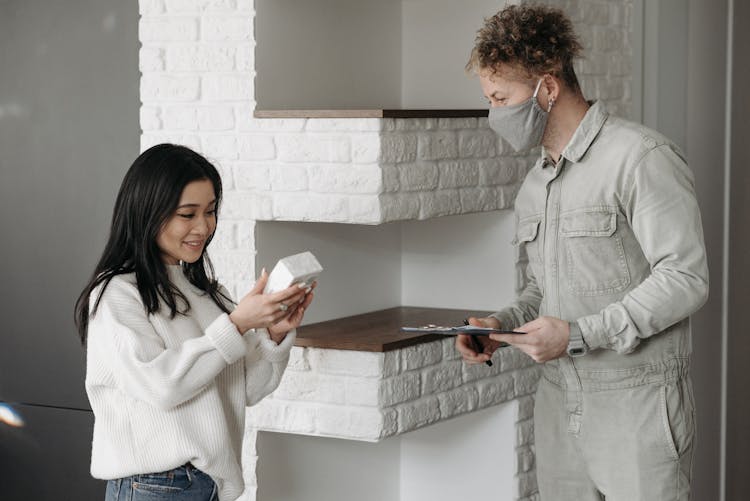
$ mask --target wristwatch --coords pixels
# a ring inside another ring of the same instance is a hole
[[[570,330],[570,336],[567,351],[568,355],[572,357],[576,357],[584,355],[588,352],[588,348],[582,335],[580,328],[576,322],[569,322]]]

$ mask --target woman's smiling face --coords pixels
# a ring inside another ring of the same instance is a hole
[[[181,261],[192,263],[198,260],[202,255],[207,241],[214,233],[216,226],[216,197],[211,181],[205,179],[188,183],[183,190],[177,207],[174,213],[163,225],[157,237],[157,245],[161,251],[163,260],[167,264],[177,264]]]

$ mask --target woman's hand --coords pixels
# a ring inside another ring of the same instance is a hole
[[[482,353],[477,353],[474,349],[469,335],[458,335],[456,338],[456,348],[462,356],[464,361],[471,364],[483,363],[490,360],[493,352],[503,344],[490,339],[486,336],[475,336],[483,348]],[[471,316],[468,320],[470,326],[486,327],[500,329],[501,325],[498,319],[491,317],[477,318]]]
[[[268,280],[268,274],[264,269],[250,292],[240,301],[235,309],[228,315],[242,335],[250,329],[261,328],[266,328],[283,321],[295,313],[297,306],[305,299],[305,290],[293,285],[284,290],[269,294],[261,294]]]
[[[290,307],[291,314],[280,322],[268,328],[269,333],[271,337],[277,344],[282,341],[290,330],[295,329],[301,324],[306,310],[313,300],[313,294],[312,290],[316,287],[317,283],[315,281],[304,295],[303,299],[293,307]]]

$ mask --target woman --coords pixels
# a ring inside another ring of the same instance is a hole
[[[76,322],[87,351],[86,389],[95,417],[91,470],[92,476],[107,480],[106,501],[127,499],[235,500],[244,489],[240,459],[246,405],[253,405],[276,388],[287,363],[295,333],[314,294],[295,285],[274,294],[261,294],[267,280],[265,269],[251,291],[235,307],[224,288],[217,283],[205,249],[213,237],[221,200],[221,179],[216,169],[204,157],[182,146],[159,144],[142,153],[128,170],[117,197],[109,239],[95,273],[77,301]]]

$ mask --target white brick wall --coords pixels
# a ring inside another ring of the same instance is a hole
[[[453,337],[383,353],[295,347],[286,373],[279,388],[271,395],[247,411],[248,426],[261,430],[341,438],[353,440],[376,441],[413,430],[432,423],[515,399],[520,399],[516,433],[518,492],[525,496],[535,493],[533,461],[533,395],[539,375],[539,367],[528,357],[514,348],[498,349],[493,358],[494,366],[464,364],[456,354]]]
[[[256,178],[252,189],[243,192],[248,198],[267,193],[271,201],[271,220],[281,220],[378,224],[390,221],[507,208],[512,200],[495,196],[486,188],[503,185],[517,185],[526,170],[517,168],[516,159],[496,157],[497,139],[487,128],[486,120],[480,122],[485,130],[477,131],[477,119],[444,119],[445,127],[454,129],[435,132],[417,131],[424,119],[301,119],[288,125],[277,121],[265,126],[262,120],[249,120],[245,126],[257,130],[266,129],[267,138],[273,145],[258,146],[248,145],[247,150],[264,159],[271,182],[263,183]],[[395,191],[415,193],[413,204],[392,204],[393,198],[386,195]],[[466,166],[460,162],[459,145],[485,161]],[[472,143],[465,137],[473,133],[479,133],[480,139]],[[509,173],[499,174],[506,162],[510,166]],[[417,130],[413,133],[404,134],[401,130]],[[483,199],[483,204],[474,203],[476,198]],[[480,186],[480,175],[485,184]]]
[[[211,254],[221,281],[238,297],[250,288],[255,274],[255,220],[288,220],[369,224],[509,208],[534,155],[516,156],[488,130],[487,119],[254,119],[254,8],[252,0],[139,0],[141,19],[139,28],[142,149],[161,142],[182,143],[208,156],[218,166],[224,180],[225,202]],[[512,350],[503,350],[495,367],[467,367],[457,361],[453,347],[446,343],[381,354],[296,349],[288,374],[275,396],[261,403],[248,417],[256,424],[295,432],[377,440],[443,419],[532,393],[537,372]],[[632,48],[630,28],[634,0],[549,0],[567,10],[584,42],[586,58],[575,64],[586,97],[603,100],[611,111],[627,117],[631,108]],[[518,425],[517,498],[526,501],[537,500],[531,430],[531,397],[523,396]],[[246,468],[254,471],[254,433],[249,432],[246,444]],[[517,269],[519,288],[524,282],[522,266]]]
[[[530,358],[514,348],[501,349],[493,356],[494,364],[491,368],[485,365],[467,366],[459,358],[453,346],[454,339],[448,338],[443,340],[384,353],[331,350],[295,347],[292,351],[288,368],[282,383],[274,393],[255,406],[247,409],[248,439],[243,451],[245,473],[250,487],[256,486],[255,467],[258,460],[254,447],[255,431],[262,430],[368,441],[377,441],[463,414],[518,399],[518,414],[516,420],[516,499],[535,499],[536,488],[533,439],[533,396],[540,371]],[[253,499],[249,490],[246,499]]]
[[[140,52],[143,148],[164,141],[180,142],[201,151],[223,167],[224,176],[241,170],[238,183],[226,183],[237,206],[256,209],[237,220],[291,220],[377,224],[389,221],[510,208],[517,186],[535,156],[518,157],[511,155],[488,128],[486,119],[466,118],[444,119],[296,119],[268,120],[251,118],[254,107],[254,9],[249,0],[141,0],[139,35],[143,46]],[[630,109],[632,0],[551,0],[568,11],[586,46],[586,58],[575,64],[586,96],[603,99],[612,110],[623,114]],[[214,254],[219,260],[224,249],[214,246]],[[234,161],[253,163],[238,168]]]

